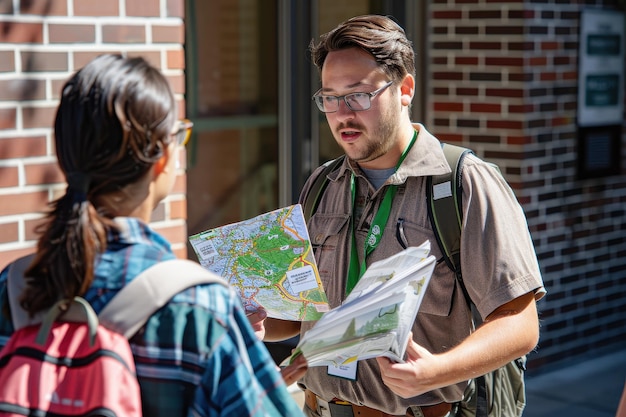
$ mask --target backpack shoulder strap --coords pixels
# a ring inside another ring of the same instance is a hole
[[[108,328],[122,334],[128,338],[132,337],[152,314],[162,307],[176,294],[190,287],[202,284],[217,283],[227,286],[227,282],[221,277],[207,270],[197,263],[189,260],[176,259],[157,263],[140,274],[121,290],[105,307],[98,316],[102,324]]]
[[[20,296],[26,286],[26,282],[24,278],[24,272],[33,261],[35,255],[34,253],[22,257],[16,260],[10,265],[8,270],[7,285],[8,298],[12,321],[14,329],[17,330],[28,325],[41,321],[43,314],[39,315],[38,319],[31,319],[26,311],[20,306],[19,301]]]
[[[460,243],[462,223],[462,166],[463,160],[467,154],[472,153],[470,149],[450,144],[442,144],[445,157],[451,169],[450,173],[427,177],[427,203],[429,217],[438,244],[442,252],[444,261],[462,283],[460,256]]]
[[[339,166],[340,166],[345,158],[345,154],[335,159],[329,161],[323,164],[323,169],[314,180],[305,199],[303,206],[303,213],[306,221],[308,221],[315,212],[317,208],[319,200],[324,191],[329,181],[327,175]]]

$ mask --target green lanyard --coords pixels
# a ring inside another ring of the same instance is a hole
[[[367,257],[378,245],[382,237],[382,233],[390,215],[392,202],[398,187],[394,184],[389,185],[386,191],[382,201],[370,227],[365,243],[363,260],[359,266],[358,255],[358,251],[356,243],[356,236],[354,232],[355,215],[354,214],[356,198],[356,186],[354,173],[352,173],[351,178],[352,210],[351,232],[352,236],[350,261],[346,286],[346,294],[350,293],[367,268],[366,261]],[[415,131],[412,139],[402,154],[396,166],[396,171],[401,165],[417,138],[417,131]]]

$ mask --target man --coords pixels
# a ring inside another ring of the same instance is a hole
[[[311,367],[300,381],[306,397],[305,412],[310,416],[331,415],[412,416],[440,417],[454,415],[469,380],[499,367],[535,348],[539,335],[536,302],[545,292],[524,215],[511,190],[494,168],[472,155],[465,158],[462,183],[464,219],[461,246],[461,260],[465,287],[485,322],[472,333],[471,312],[453,272],[442,261],[437,264],[413,328],[405,363],[393,363],[386,358],[362,361],[351,367],[338,369]],[[363,272],[359,265],[364,260],[367,265],[396,253],[407,246],[417,246],[429,239],[436,259],[442,259],[428,216],[426,205],[426,177],[450,172],[439,141],[421,125],[411,123],[409,110],[415,87],[414,52],[402,28],[384,16],[362,16],[350,19],[325,35],[311,47],[313,60],[320,72],[322,88],[313,96],[316,104],[325,115],[334,137],[347,156],[341,165],[328,175],[329,182],[308,225],[321,276],[331,307],[339,306]],[[268,320],[266,327],[268,338],[275,340],[312,328],[311,323],[280,323]],[[377,226],[383,231],[378,243],[369,244],[368,233]],[[304,187],[300,201],[304,201],[313,181],[322,170],[318,167]],[[353,249],[359,259],[350,262]]]

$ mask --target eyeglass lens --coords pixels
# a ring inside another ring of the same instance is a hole
[[[353,111],[361,111],[368,110],[371,106],[371,99],[376,96],[392,84],[391,80],[388,83],[376,90],[370,93],[358,92],[349,94],[342,96],[328,96],[320,94],[313,95],[313,97],[320,111],[327,113],[338,111],[341,99],[343,99],[349,109]]]

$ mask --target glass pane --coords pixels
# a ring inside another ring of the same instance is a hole
[[[187,14],[194,23],[190,27],[187,40],[187,113],[194,122],[194,134],[188,150],[190,155],[187,173],[187,192],[188,234],[197,233],[213,227],[237,221],[277,208],[278,135],[277,126],[278,93],[277,82],[277,13],[275,1],[237,0],[188,1]]]
[[[188,234],[198,233],[210,228],[242,220],[276,208],[277,194],[277,128],[264,128],[262,129],[238,129],[199,133],[196,154],[198,162],[190,171],[194,173],[188,176]]]

